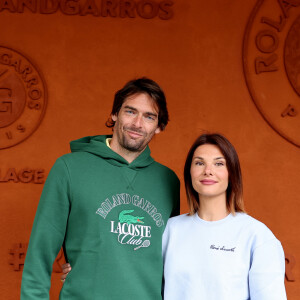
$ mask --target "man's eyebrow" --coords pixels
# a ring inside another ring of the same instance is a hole
[[[127,105],[123,107],[129,109],[136,111],[137,111],[137,109],[131,106]]]
[[[137,109],[131,106],[127,105],[123,107],[126,109],[130,109],[134,111],[137,111]],[[158,115],[158,114],[150,112],[148,112],[144,113],[150,116],[154,116],[157,117]]]

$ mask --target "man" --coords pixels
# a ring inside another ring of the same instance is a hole
[[[47,178],[35,218],[23,272],[21,295],[22,300],[49,299],[50,278],[54,259],[63,244],[67,261],[71,264],[72,270],[62,288],[60,299],[94,300],[98,299],[115,300],[128,300],[137,299],[150,300],[161,299],[161,288],[163,268],[162,257],[162,235],[168,218],[179,213],[179,180],[172,171],[152,159],[148,145],[153,136],[165,128],[168,122],[168,113],[164,93],[154,81],[146,78],[129,81],[117,94],[116,92],[111,116],[107,123],[107,127],[113,127],[113,135],[88,137],[71,142],[71,153],[60,157],[56,162]]]

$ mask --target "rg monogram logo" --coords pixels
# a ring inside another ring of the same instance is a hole
[[[275,131],[287,140],[296,146],[300,147],[300,57],[300,1],[296,0],[258,0],[258,1],[250,16],[244,37],[243,54],[244,71],[247,85],[254,103],[264,118]]]
[[[18,52],[8,48],[0,46],[0,149],[8,148],[20,143],[27,138],[36,130],[44,116],[47,100],[47,96],[45,83],[37,69],[28,59]]]

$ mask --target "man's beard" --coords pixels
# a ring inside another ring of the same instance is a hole
[[[129,138],[124,134],[120,137],[119,138],[119,142],[122,147],[127,150],[133,152],[139,152],[143,150],[147,146],[148,142],[146,139],[146,133],[138,129],[130,127],[124,127],[124,132],[129,131],[135,132],[142,135],[144,137],[138,140],[131,139]]]

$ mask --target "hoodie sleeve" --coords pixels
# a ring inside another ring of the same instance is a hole
[[[63,158],[59,158],[54,165],[49,174],[45,184],[35,217],[28,248],[22,277],[21,292],[21,300],[36,300],[49,299],[49,289],[53,263],[61,247],[64,240],[70,206],[70,182],[68,170]]]
[[[172,213],[170,217],[172,217],[176,216],[180,214],[180,182],[177,176],[175,174],[176,179],[174,184],[173,187],[174,192],[173,201],[173,208]]]
[[[250,300],[287,300],[286,293],[284,283],[285,265],[285,261],[284,254],[281,244],[278,240],[274,238],[255,248],[253,252],[251,267],[249,273],[249,280]]]

